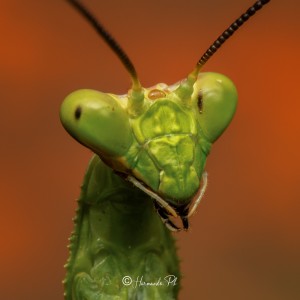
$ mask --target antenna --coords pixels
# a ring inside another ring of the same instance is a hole
[[[225,41],[231,36],[251,17],[266,4],[271,0],[261,0],[263,1],[258,1],[253,5],[243,14],[230,25],[213,43],[206,51],[199,60],[193,73],[198,74],[199,71],[208,60],[208,59],[212,57]]]
[[[121,61],[124,66],[129,73],[131,77],[132,81],[132,90],[138,91],[142,89],[141,85],[138,78],[137,73],[133,64],[125,52],[116,41],[108,32],[101,23],[98,22],[94,15],[92,15],[90,11],[79,1],[73,0],[65,0],[68,2],[90,23],[97,32],[104,40],[110,48],[111,48]]]

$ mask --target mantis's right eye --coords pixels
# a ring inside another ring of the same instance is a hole
[[[95,152],[100,155],[115,156],[121,156],[128,152],[129,147],[132,143],[133,136],[129,121],[127,112],[116,98],[111,95],[88,89],[83,89],[71,93],[66,98],[62,104],[60,112],[60,118],[65,129],[78,141]]]
[[[75,111],[74,115],[76,120],[79,120],[81,116],[82,110],[80,106],[78,106]]]

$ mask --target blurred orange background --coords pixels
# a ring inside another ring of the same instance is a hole
[[[239,92],[239,104],[236,116],[226,132],[214,146],[208,160],[209,186],[205,197],[191,221],[191,231],[177,234],[183,277],[180,299],[229,300],[289,300],[300,299],[300,184],[300,170],[299,147],[300,143],[299,60],[300,2],[294,0],[280,1],[273,0],[233,36],[207,64],[204,70],[224,73],[234,81]],[[32,1],[3,0],[0,4],[0,71],[1,116],[0,181],[0,234],[1,238],[0,257],[0,298],[7,300],[63,299],[62,280],[64,276],[63,265],[67,258],[67,240],[73,227],[72,221],[81,184],[91,153],[69,137],[60,124],[58,115],[61,102],[68,93],[79,88],[93,88],[106,92],[125,94],[130,86],[129,76],[115,56],[80,16],[63,1]],[[253,0],[179,1],[175,0],[129,1],[112,0],[108,1],[86,0],[86,4],[92,9],[125,49],[134,62],[143,86],[151,86],[158,82],[173,83],[186,76],[209,45],[231,22],[253,4]]]

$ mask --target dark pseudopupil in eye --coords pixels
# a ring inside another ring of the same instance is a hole
[[[197,102],[200,113],[201,111],[202,113],[203,105],[203,99],[202,101],[203,97],[202,91],[200,91],[198,95],[198,104]]]
[[[79,120],[82,112],[82,110],[80,106],[78,106],[75,111],[75,119],[78,120]]]

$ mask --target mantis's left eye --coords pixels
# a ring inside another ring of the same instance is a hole
[[[78,106],[75,111],[74,115],[76,120],[79,120],[81,116],[82,110],[80,106]]]
[[[200,113],[202,113],[203,107],[203,94],[201,90],[200,90],[198,94],[197,103],[199,110]]]
[[[229,124],[235,112],[237,103],[237,91],[232,81],[223,75],[215,73],[200,73],[194,87],[197,98],[199,110],[200,110],[199,120],[204,136],[212,143],[219,137]]]

